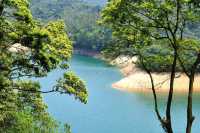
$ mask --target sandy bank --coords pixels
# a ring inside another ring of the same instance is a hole
[[[149,76],[144,72],[137,68],[131,62],[135,61],[135,59],[133,58],[122,56],[120,57],[119,57],[111,63],[120,67],[121,72],[124,74],[125,78],[124,78],[117,82],[112,84],[112,87],[122,91],[131,92],[152,92],[151,88],[151,84]],[[170,74],[168,73],[153,73],[152,76],[153,76],[157,92],[168,92],[169,88],[170,80],[169,82],[170,76]],[[174,86],[174,92],[186,92],[188,91],[189,81],[188,77],[185,74],[177,73]],[[194,88],[194,92],[200,92],[200,75],[196,75],[195,77]]]

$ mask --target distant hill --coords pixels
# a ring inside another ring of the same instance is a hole
[[[34,17],[38,18],[39,19],[45,23],[50,20],[62,19],[64,20],[67,27],[66,30],[69,34],[74,42],[74,45],[76,48],[83,49],[99,51],[101,50],[111,37],[111,32],[107,29],[98,25],[97,25],[96,21],[98,20],[100,12],[102,8],[103,4],[105,4],[106,0],[32,0],[31,7]]]

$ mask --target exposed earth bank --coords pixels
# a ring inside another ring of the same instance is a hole
[[[149,76],[143,71],[135,66],[133,62],[135,62],[137,59],[135,57],[131,58],[132,57],[125,56],[121,55],[123,56],[120,56],[111,62],[111,64],[116,65],[120,68],[120,70],[125,77],[119,81],[115,83],[112,84],[112,87],[119,90],[129,92],[152,92],[151,89],[151,84]],[[170,73],[152,73],[154,80],[157,92],[167,92],[169,91],[170,77]],[[189,81],[188,77],[184,74],[182,73],[177,73],[176,75],[174,87],[174,92],[186,92],[188,91]],[[194,87],[194,91],[196,92],[200,92],[200,75],[196,75],[195,78]]]

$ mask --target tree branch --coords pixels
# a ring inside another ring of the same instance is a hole
[[[44,93],[42,94],[50,93],[59,92],[57,93],[63,94],[67,92],[63,91],[62,91],[58,89],[60,87],[58,86],[54,86],[52,90],[47,91],[33,90],[34,89],[27,90],[17,87],[12,88],[19,91],[21,91],[33,93]]]

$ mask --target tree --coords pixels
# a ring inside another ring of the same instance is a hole
[[[44,93],[56,93],[73,95],[77,99],[84,103],[87,103],[87,93],[85,85],[80,79],[71,72],[65,73],[56,83],[53,88],[46,88],[46,91],[41,90],[39,83],[31,80],[30,78],[44,77],[54,69],[59,68],[67,70],[68,66],[67,62],[71,56],[72,52],[72,44],[65,32],[64,22],[61,20],[49,22],[48,24],[42,25],[40,23],[33,19],[31,12],[29,9],[29,0],[0,0],[0,89],[1,87],[0,94],[0,131],[5,132],[19,131],[20,132],[36,132],[41,133],[45,132],[50,133],[58,132],[59,127],[56,121],[51,118],[46,109],[47,107],[43,102],[41,94]]]
[[[112,28],[114,35],[122,37],[130,42],[134,45],[138,43],[143,46],[144,42],[148,42],[145,44],[153,45],[157,45],[164,48],[163,42],[168,44],[168,49],[170,50],[172,62],[168,62],[171,64],[171,70],[170,85],[169,90],[165,117],[161,119],[158,114],[158,117],[165,131],[169,133],[173,132],[171,120],[171,106],[173,95],[173,88],[175,76],[177,70],[178,64],[190,79],[188,97],[187,121],[187,125],[186,132],[190,133],[192,124],[194,118],[192,114],[192,99],[194,75],[199,64],[199,40],[193,36],[189,36],[188,32],[188,26],[199,22],[199,7],[196,1],[184,0],[165,0],[161,1],[155,0],[146,1],[146,0],[141,1],[135,0],[111,0],[103,11],[102,14],[102,22]],[[197,58],[189,61],[184,60],[191,56]],[[134,51],[141,50],[141,47],[135,47]],[[186,70],[185,64],[188,65]],[[146,68],[146,70],[150,75],[150,73]],[[147,62],[150,59],[146,58]],[[156,102],[156,97],[154,99]],[[182,61],[181,58],[184,58]]]

